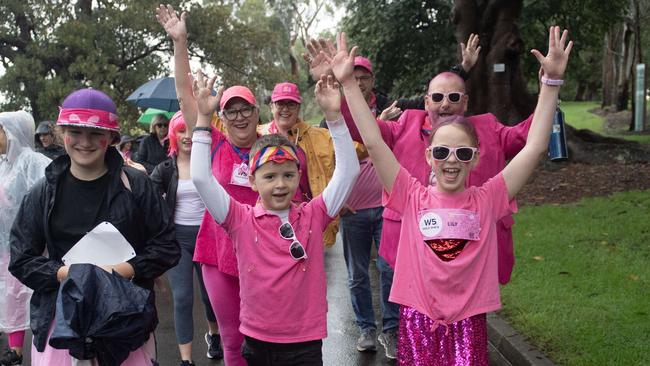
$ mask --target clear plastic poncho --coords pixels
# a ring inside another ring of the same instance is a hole
[[[9,273],[8,268],[10,256],[10,230],[24,196],[38,180],[44,176],[45,167],[50,163],[50,159],[41,154],[34,151],[34,119],[29,113],[22,111],[0,113],[0,126],[4,131],[7,146],[6,153],[0,155],[0,288],[4,292],[0,297],[0,331],[8,333],[29,328],[29,301],[32,291],[22,284]]]

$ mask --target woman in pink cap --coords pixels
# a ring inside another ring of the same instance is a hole
[[[241,348],[244,338],[239,330],[240,324],[239,316],[240,312],[239,277],[236,258],[230,238],[224,229],[205,211],[197,237],[193,261],[200,263],[206,289],[216,316],[220,334],[205,333],[208,346],[208,357],[212,358],[212,352],[222,341],[224,362],[228,366],[244,366],[246,362],[241,355]],[[248,180],[249,166],[249,150],[258,137],[257,130],[259,115],[256,99],[252,92],[245,86],[232,86],[221,93],[219,118],[215,112],[212,123],[218,126],[220,131],[213,129],[213,138],[210,150],[212,173],[219,183],[237,202],[254,206],[259,195],[253,191]],[[179,18],[172,6],[161,6],[156,11],[156,17],[174,42],[174,72],[177,94],[185,122],[188,130],[193,130],[198,116],[197,103],[193,95],[187,47],[186,12]],[[181,365],[191,365],[190,359],[183,359]],[[296,196],[301,197],[300,191]]]
[[[332,139],[327,129],[309,125],[300,119],[301,96],[297,85],[289,82],[284,82],[275,85],[271,98],[271,108],[273,115],[273,120],[268,124],[262,126],[261,133],[266,134],[277,133],[286,137],[297,146],[298,156],[301,162],[301,175],[300,186],[305,195],[304,199],[309,200],[321,193],[331,179],[334,169],[334,153]],[[338,220],[331,223],[324,235],[324,243],[329,246],[333,245],[338,227]],[[359,145],[356,145],[358,155],[365,155],[365,152],[359,150]]]
[[[68,350],[54,349],[47,343],[52,330],[59,284],[67,278],[70,266],[64,265],[62,258],[79,240],[101,223],[107,222],[113,225],[134,248],[135,256],[127,261],[101,267],[129,279],[136,285],[153,291],[154,280],[177,263],[180,253],[169,212],[151,181],[141,172],[126,165],[114,145],[119,141],[119,128],[115,104],[106,94],[89,88],[76,91],[63,101],[57,122],[63,129],[64,144],[67,154],[52,162],[45,171],[45,178],[32,188],[24,199],[11,232],[11,260],[9,269],[13,275],[34,291],[31,303],[31,326],[33,333],[32,366],[68,365],[73,361]],[[152,365],[156,360],[154,339],[151,335],[146,342],[130,354],[122,365]]]

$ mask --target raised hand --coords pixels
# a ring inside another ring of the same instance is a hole
[[[332,75],[322,75],[315,88],[315,98],[325,116],[326,120],[330,121],[334,121],[339,119],[341,115],[340,111],[341,99],[340,87],[338,83]]]
[[[200,69],[193,81],[192,86],[193,95],[196,100],[198,109],[200,116],[210,116],[210,118],[219,105],[222,93],[222,88],[220,88],[216,96],[211,95],[216,78],[216,75],[208,79]],[[197,126],[202,125],[200,117],[197,122]]]
[[[461,42],[460,45],[461,49],[462,59],[461,65],[465,72],[469,72],[477,62],[480,53],[481,47],[479,44],[479,35],[472,33],[469,37],[466,45]]]
[[[186,23],[187,13],[183,11],[180,17],[178,17],[177,13],[171,5],[160,5],[156,9],[156,20],[162,25],[166,32],[174,42],[185,40],[187,39],[187,32]]]
[[[569,56],[573,45],[573,41],[569,41],[567,45],[568,34],[568,30],[561,31],[559,26],[552,26],[549,30],[549,37],[548,52],[546,56],[543,56],[540,51],[534,49],[530,51],[537,59],[540,63],[544,75],[550,79],[562,79],[567,65]]]
[[[347,46],[347,42],[345,33],[337,33],[337,53],[332,57],[325,55],[331,67],[334,74],[341,85],[351,82],[356,82],[353,74],[354,68],[354,60],[358,49],[355,45],[348,54]]]
[[[333,74],[330,65],[327,61],[326,55],[327,56],[333,57],[336,52],[336,49],[330,40],[325,40],[321,38],[317,40],[313,39],[306,45],[307,47],[308,53],[303,54],[303,57],[309,65],[309,71],[313,80],[318,81],[322,75],[326,75]]]
[[[401,109],[397,107],[397,101],[394,101],[391,105],[383,110],[379,117],[379,119],[386,121],[390,121],[395,120],[402,114],[402,110]]]

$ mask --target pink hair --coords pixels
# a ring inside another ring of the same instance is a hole
[[[171,156],[177,155],[178,151],[178,145],[176,135],[179,131],[186,128],[186,124],[181,111],[177,111],[171,119],[169,123],[168,135],[169,143],[169,151],[168,155]]]
[[[178,154],[178,150],[177,133],[182,130],[187,128],[182,112],[178,110],[171,119],[169,123],[168,135],[167,137],[169,140],[169,149],[168,156],[173,156]],[[213,143],[218,140],[219,136],[219,132],[213,126],[211,135]]]
[[[465,92],[466,86],[465,82],[461,76],[455,73],[449,71],[445,71],[438,74],[432,78],[427,86],[427,89],[429,89],[432,82],[437,79],[457,79],[461,83],[463,90],[461,91]]]

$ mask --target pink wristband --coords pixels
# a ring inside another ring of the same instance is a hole
[[[544,84],[551,86],[559,86],[563,85],[564,81],[565,80],[559,79],[551,79],[547,78],[544,76],[542,76],[541,79],[541,83]]]

